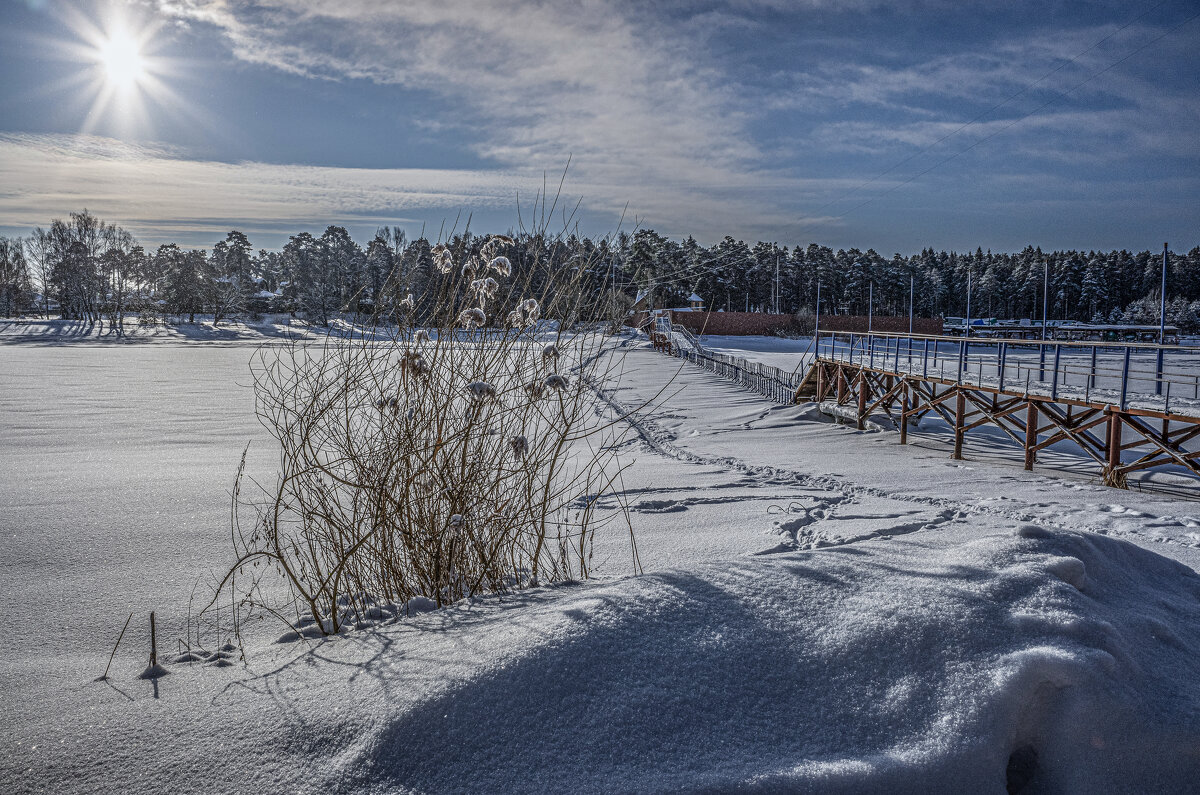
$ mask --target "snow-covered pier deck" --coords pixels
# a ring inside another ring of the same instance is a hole
[[[942,418],[954,431],[954,458],[961,458],[965,433],[990,423],[1023,447],[1026,469],[1032,469],[1040,449],[1070,441],[1100,466],[1103,483],[1123,488],[1130,472],[1159,467],[1173,467],[1200,477],[1200,351],[1172,346],[958,338],[880,333],[861,334],[819,333],[804,377],[796,391],[796,401],[830,402],[851,412],[860,428],[873,412],[888,414],[899,428],[901,444],[907,441],[907,428],[931,413]]]

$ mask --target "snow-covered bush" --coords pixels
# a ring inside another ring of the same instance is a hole
[[[588,317],[592,290],[580,288],[580,269],[549,262],[521,263],[522,280],[508,279],[517,270],[504,251],[515,241],[494,237],[475,256],[440,245],[433,254],[443,281],[427,305],[414,307],[416,316],[433,319],[426,327],[401,326],[382,339],[371,333],[331,339],[321,346],[264,347],[254,365],[257,414],[279,444],[280,468],[276,482],[235,509],[233,534],[238,558],[220,586],[231,589],[245,610],[264,609],[334,634],[375,606],[426,597],[440,606],[471,596],[588,576],[598,497],[609,491],[619,471],[613,445],[619,426],[601,419],[591,387],[606,338],[599,327],[558,325],[552,334],[539,329],[540,309],[553,301],[564,317]],[[271,579],[286,586],[287,605],[267,604]],[[517,322],[503,323],[496,308],[511,307]],[[478,276],[489,269],[505,280]]]

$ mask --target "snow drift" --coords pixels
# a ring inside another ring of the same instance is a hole
[[[341,788],[373,790],[688,790],[1003,791],[1011,785],[1054,791],[1189,790],[1200,775],[1200,622],[1200,577],[1183,565],[1117,539],[1051,532],[1027,525],[1010,534],[970,538],[963,532],[954,545],[911,537],[655,575],[576,591],[522,619],[533,648],[517,658],[482,664],[477,674],[405,711],[384,715],[343,770]]]

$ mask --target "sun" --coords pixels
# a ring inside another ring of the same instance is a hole
[[[112,88],[126,91],[137,87],[146,78],[146,64],[141,52],[139,43],[125,31],[119,30],[110,34],[98,47],[97,55],[104,70],[107,83]]]
[[[173,31],[166,28],[165,17],[147,12],[150,3],[127,0],[106,0],[112,5],[105,11],[104,0],[96,0],[87,4],[63,4],[63,23],[72,36],[66,39],[48,39],[47,44],[63,59],[79,67],[61,81],[60,90],[68,94],[81,115],[80,132],[120,138],[149,135],[157,122],[181,119],[210,130],[213,122],[198,111],[194,103],[185,102],[171,85],[177,81],[196,77],[194,64],[185,70],[183,60],[162,54],[171,47]]]

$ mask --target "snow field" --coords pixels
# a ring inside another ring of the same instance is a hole
[[[629,577],[628,536],[622,527],[597,539],[598,579],[406,616],[382,604],[379,623],[333,639],[281,642],[282,627],[252,627],[249,665],[176,664],[159,648],[172,673],[152,683],[134,679],[145,665],[145,629],[132,625],[108,683],[95,682],[127,611],[159,610],[160,645],[181,623],[197,575],[228,563],[227,492],[245,439],[262,439],[253,417],[245,365],[253,348],[185,345],[32,347],[26,343],[0,347],[0,368],[21,377],[0,382],[2,536],[0,582],[12,613],[0,680],[8,707],[0,721],[0,779],[14,791],[111,791],[188,786],[220,791],[324,792],[756,790],[765,791],[1003,791],[1028,778],[1032,791],[1189,791],[1200,773],[1200,549],[1196,503],[1110,489],[981,461],[949,462],[943,452],[819,421],[813,408],[775,406],[712,375],[643,349],[631,351],[599,412],[639,406],[674,376],[656,411],[640,414],[619,449],[645,577]],[[273,455],[255,442],[248,470],[269,477]]]

